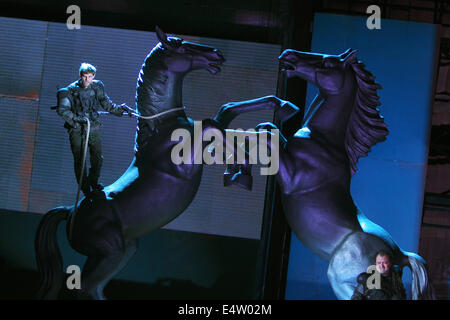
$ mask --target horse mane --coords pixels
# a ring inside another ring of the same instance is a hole
[[[372,73],[365,69],[365,65],[358,60],[354,55],[349,62],[354,72],[358,88],[356,94],[353,108],[349,118],[345,139],[345,147],[350,163],[350,171],[352,176],[356,173],[357,169],[356,165],[359,158],[367,156],[370,151],[372,146],[379,142],[384,141],[389,133],[387,126],[384,122],[384,118],[380,115],[378,107],[381,103],[377,94],[377,90],[383,88],[377,83],[375,83],[375,77]]]
[[[155,114],[161,112],[151,103],[154,101],[158,101],[163,94],[160,89],[165,87],[168,78],[166,74],[162,72],[166,67],[162,61],[163,57],[165,53],[160,44],[157,44],[147,56],[139,72],[136,88],[136,94],[135,99],[137,103],[137,108],[140,113],[145,115]]]

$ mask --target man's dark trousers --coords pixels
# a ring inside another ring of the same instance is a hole
[[[85,169],[83,173],[83,182],[81,188],[85,195],[90,192],[90,186],[97,186],[103,160],[101,143],[100,128],[98,127],[91,127],[90,132],[88,146],[91,167],[89,171],[89,176],[87,176],[87,165],[85,165]],[[84,144],[86,139],[86,124],[69,130],[70,144],[74,159],[74,169],[77,181],[79,185],[82,166],[82,160],[84,148]],[[87,161],[87,154],[86,159]]]

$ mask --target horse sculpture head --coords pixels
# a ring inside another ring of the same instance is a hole
[[[143,115],[150,115],[159,113],[174,108],[182,106],[182,83],[184,78],[190,71],[204,69],[208,70],[210,73],[215,74],[221,70],[220,67],[225,60],[221,52],[217,49],[213,47],[189,42],[177,37],[168,37],[160,28],[156,27],[156,32],[159,42],[151,51],[146,58],[139,73],[136,92],[136,106],[138,111]]]
[[[353,74],[351,65],[356,62],[356,50],[349,49],[340,55],[333,55],[303,52],[290,49],[286,49],[279,58],[283,69],[288,77],[299,77],[313,84],[319,88],[322,96],[341,93],[345,85],[352,85],[352,83],[346,83],[348,78],[349,80],[355,77],[349,77]]]
[[[164,52],[163,58],[163,62],[168,71],[176,73],[185,73],[192,70],[206,69],[213,74],[217,74],[220,70],[220,66],[225,60],[221,52],[217,49],[213,47],[189,42],[177,37],[169,37],[158,27],[156,27],[156,33],[160,43],[158,48]]]
[[[376,91],[382,87],[374,82],[375,78],[356,57],[357,50],[349,49],[340,55],[333,55],[304,52],[288,49],[283,52],[279,58],[281,66],[287,77],[299,77],[315,85],[319,89],[321,98],[326,101],[318,105],[317,109],[310,109],[305,112],[304,125],[312,126],[328,137],[328,141],[335,141],[339,145],[344,144],[350,163],[350,171],[352,176],[357,171],[356,163],[360,157],[367,156],[372,146],[377,143],[385,140],[388,133],[387,127],[377,107],[381,104]]]

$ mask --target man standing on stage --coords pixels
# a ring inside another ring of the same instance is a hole
[[[89,119],[90,123],[90,131],[88,144],[91,166],[88,177],[84,169],[81,188],[86,197],[91,191],[98,191],[104,188],[98,181],[103,160],[101,144],[99,113],[98,115],[99,106],[114,115],[121,116],[125,112],[131,116],[132,109],[125,104],[117,105],[113,103],[105,92],[103,81],[94,80],[96,69],[93,65],[86,63],[82,63],[79,70],[80,78],[68,86],[58,90],[57,97],[58,101],[57,112],[65,121],[64,127],[68,130],[71,148],[74,159],[74,169],[77,181],[79,183],[82,167],[83,145],[86,138],[86,128],[87,122],[85,117]]]

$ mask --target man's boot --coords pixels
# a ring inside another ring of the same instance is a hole
[[[98,183],[98,178],[90,178],[89,181],[90,187],[91,185],[92,190],[91,194],[90,194],[92,198],[101,199],[106,199],[106,195],[105,194],[102,190],[104,189],[104,186],[102,184]]]
[[[82,191],[85,197],[87,198],[89,197],[91,192],[89,184],[87,182],[83,182],[83,184],[81,188]]]

